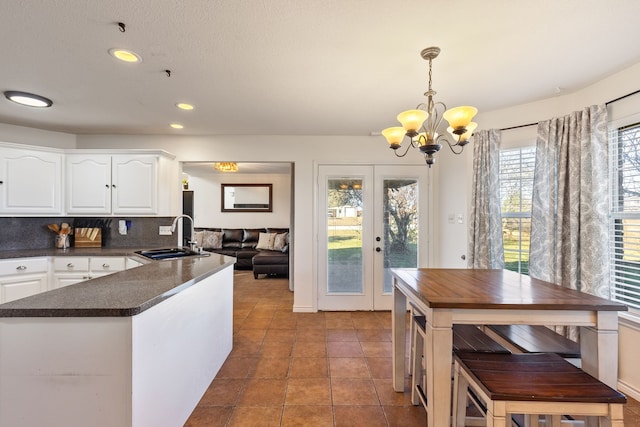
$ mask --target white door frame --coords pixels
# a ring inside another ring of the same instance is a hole
[[[375,171],[374,175],[376,182],[369,177],[371,181],[367,187],[371,193],[374,186],[380,187],[384,179],[391,178],[419,177],[420,183],[419,207],[420,235],[419,240],[418,267],[428,267],[432,262],[432,238],[434,220],[427,220],[433,217],[431,174],[425,165],[408,165],[325,163],[314,162],[314,221],[313,269],[314,284],[313,289],[314,303],[316,310],[320,307],[320,287],[321,281],[326,287],[326,270],[323,275],[324,266],[320,264],[320,259],[321,241],[327,226],[327,214],[320,215],[320,206],[325,206],[326,189],[326,173],[322,178],[325,182],[321,182],[320,172],[322,167],[328,172],[330,167],[336,167],[334,176],[338,177],[342,174],[350,176],[363,174],[362,167]],[[369,236],[363,236],[363,252],[374,254],[368,265],[363,266],[366,280],[371,280],[375,274],[379,277],[376,281],[376,298],[382,297],[382,290],[384,275],[382,254],[374,252],[377,246],[384,245],[384,241],[374,242],[374,236],[383,236],[383,222],[377,219],[377,223],[370,225],[372,231]],[[390,310],[393,297],[389,294],[382,299],[389,300],[385,303],[375,305],[376,310]],[[382,199],[377,196],[376,205],[368,207],[377,217],[381,211]],[[346,302],[344,306],[334,307],[330,309],[353,310],[364,309],[358,307],[352,308]],[[367,310],[373,308],[373,299],[368,306]],[[379,270],[378,274],[373,273],[374,268]],[[350,168],[345,173],[345,167]],[[372,194],[368,197],[373,198]]]

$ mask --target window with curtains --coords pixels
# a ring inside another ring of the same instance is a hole
[[[535,158],[535,147],[524,147],[524,148],[500,150],[500,193],[505,269],[511,270],[524,274],[529,274],[529,251],[531,224],[531,206]]]
[[[611,192],[610,239],[611,248],[610,252],[611,290],[612,299],[625,303],[631,308],[640,309],[640,122],[632,125],[612,130],[610,143],[611,181]]]

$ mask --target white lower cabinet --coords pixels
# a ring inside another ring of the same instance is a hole
[[[89,279],[89,257],[53,257],[53,268],[52,281],[50,289],[56,289],[83,281]]]
[[[122,271],[126,269],[126,257],[90,257],[90,278],[94,278],[107,275],[114,273],[118,271]]]
[[[55,257],[53,260],[53,271],[51,289],[55,289],[98,277],[108,275],[125,269],[125,257]]]
[[[143,265],[143,263],[133,258],[130,257],[126,259],[125,264],[126,269],[129,269],[137,267]]]
[[[47,290],[48,284],[48,261],[45,256],[40,258],[21,258],[4,260],[0,261],[0,304],[33,295]]]

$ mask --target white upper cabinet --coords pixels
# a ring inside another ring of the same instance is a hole
[[[66,212],[70,214],[91,215],[97,214],[132,215],[173,215],[176,211],[179,182],[176,162],[162,155],[147,154],[66,154]]]
[[[112,157],[112,192],[113,212],[117,214],[158,214],[158,208],[159,158],[158,156],[131,156],[117,155]]]
[[[111,213],[111,155],[79,155],[67,154],[66,159],[66,210],[68,214],[81,213],[107,214]]]
[[[175,216],[181,212],[181,184],[179,178],[179,166],[174,156],[161,150],[134,149],[130,150],[76,149],[64,150],[7,143],[0,143],[0,216],[20,215],[25,216],[85,215],[90,216],[116,215],[139,216]]]
[[[0,147],[0,214],[43,215],[62,215],[62,177],[63,153],[36,150]]]

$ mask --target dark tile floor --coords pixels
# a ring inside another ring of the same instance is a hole
[[[251,272],[237,271],[235,275],[234,298],[234,346],[232,352],[187,422],[187,427],[240,426],[369,426],[426,426],[426,412],[420,407],[411,404],[407,385],[404,393],[394,393],[391,381],[391,320],[389,312],[338,312],[292,313],[293,295],[288,289],[288,280],[283,278],[263,278],[254,280]],[[630,400],[625,409],[625,426],[640,426],[640,403]]]

